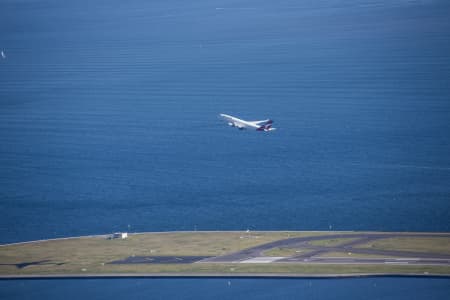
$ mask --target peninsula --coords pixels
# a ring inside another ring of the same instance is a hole
[[[450,276],[450,233],[396,232],[338,232],[272,231],[194,231],[190,232],[170,232],[138,233],[119,235],[117,239],[112,235],[102,235],[56,239],[0,245],[0,278],[68,277],[161,276],[219,276],[286,277],[394,275]]]

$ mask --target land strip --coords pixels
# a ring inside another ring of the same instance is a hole
[[[353,276],[386,274],[405,275],[450,275],[450,233],[404,233],[382,232],[170,232],[160,233],[131,234],[127,239],[110,239],[108,235],[48,240],[0,246],[0,278],[12,278],[32,276],[76,276],[114,276],[118,274],[126,274],[132,276],[155,276],[169,274],[176,276],[203,276],[212,274],[228,276],[276,274],[276,276],[324,276],[349,275]]]

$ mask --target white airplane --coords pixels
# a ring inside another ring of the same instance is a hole
[[[236,127],[241,130],[248,128],[250,129],[254,129],[258,131],[272,131],[276,129],[277,128],[272,128],[273,121],[269,119],[258,121],[247,121],[225,114],[220,114],[220,117],[227,121],[229,126]]]

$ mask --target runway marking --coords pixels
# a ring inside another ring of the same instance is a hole
[[[270,263],[279,260],[287,258],[285,257],[255,257],[253,258],[248,259],[241,261],[239,262],[241,263]]]

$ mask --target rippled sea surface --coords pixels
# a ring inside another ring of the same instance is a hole
[[[334,279],[311,279],[224,279],[164,279],[74,280],[0,281],[0,295],[5,299],[60,299],[62,294],[66,300],[77,299],[233,299],[364,299],[372,300],[383,299],[405,300],[410,299],[426,300],[435,299],[448,299],[448,292],[450,288],[450,283],[449,279],[399,278]]]
[[[108,1],[2,0],[0,12],[0,145],[0,243],[48,238],[127,231],[212,230],[335,230],[450,231],[450,3],[443,0],[278,1],[158,0]],[[165,298],[318,299],[360,298],[369,299],[445,299],[450,289],[448,279],[381,279],[339,280],[230,280],[181,280],[72,281],[0,281],[0,298],[71,298]],[[234,130],[217,118],[222,112],[250,120],[273,118],[278,131],[267,133]]]
[[[8,242],[119,231],[214,230],[350,230],[448,231],[450,215],[450,4],[446,1],[252,1],[180,1],[112,1],[3,0],[0,15],[0,48],[6,58],[0,58],[0,206],[0,242]],[[218,119],[218,113],[226,113],[250,120],[272,118],[277,131],[266,133],[234,130]]]

